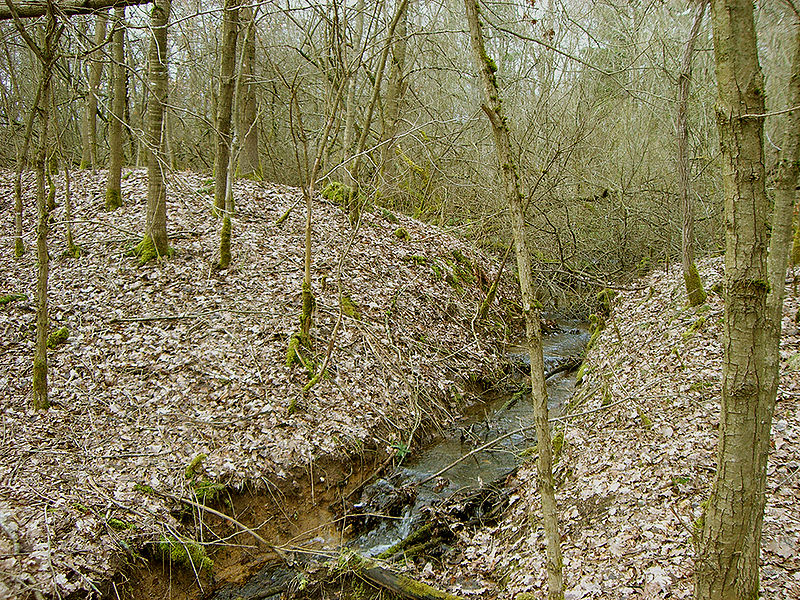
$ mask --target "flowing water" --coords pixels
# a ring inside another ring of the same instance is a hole
[[[460,490],[476,489],[511,472],[520,462],[520,453],[537,443],[533,429],[534,417],[530,395],[526,394],[512,405],[507,395],[482,405],[465,417],[465,422],[452,435],[433,444],[402,466],[387,479],[380,480],[365,490],[364,496],[385,499],[399,490],[413,488],[416,492],[416,500],[404,507],[402,514],[395,518],[382,520],[373,528],[354,539],[350,545],[364,555],[375,556],[410,534],[416,523],[416,518],[422,510]],[[555,369],[567,359],[581,355],[589,338],[587,330],[582,324],[561,323],[558,332],[543,335],[543,348],[545,372]],[[575,386],[575,376],[569,373],[559,373],[548,379],[548,402],[551,414],[558,414],[571,396]],[[524,428],[530,429],[512,435],[498,444],[469,457],[440,476],[424,483],[420,483],[477,447],[503,435]],[[520,366],[520,376],[529,365],[529,358],[523,348],[511,348],[508,353],[509,361]]]

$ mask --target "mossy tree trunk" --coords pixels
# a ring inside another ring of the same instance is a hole
[[[124,7],[116,7],[114,15],[112,42],[112,84],[113,94],[109,136],[109,165],[107,181],[105,206],[107,210],[114,210],[123,204],[121,193],[121,178],[123,158],[123,124],[126,101],[126,76],[124,48]]]
[[[25,168],[30,147],[37,111],[32,109],[27,118],[25,135],[21,149],[17,158],[17,162],[14,185],[15,205],[15,256],[19,259],[25,252],[25,246],[22,237],[23,204],[22,197],[22,172]],[[33,106],[36,107],[41,101],[44,81],[40,80],[37,90]]]
[[[264,179],[259,154],[259,142],[258,121],[255,74],[256,44],[256,26],[253,8],[249,5],[240,7],[240,20],[244,34],[242,45],[241,102],[238,113],[238,130],[241,137],[241,147],[238,159],[238,174],[242,177],[252,178],[258,180]]]
[[[231,123],[236,73],[236,51],[238,32],[238,20],[239,4],[238,0],[225,0],[222,36],[222,48],[220,60],[220,74],[217,119],[217,139],[215,159],[215,210],[221,215],[225,213],[228,167],[232,141]]]
[[[20,21],[16,21],[17,29],[26,37],[26,41],[39,57],[41,64],[41,95],[33,110],[37,115],[41,128],[39,146],[35,158],[37,213],[37,226],[36,231],[37,251],[36,332],[32,378],[33,398],[33,406],[37,409],[47,409],[50,405],[48,394],[48,379],[47,344],[49,320],[48,303],[49,257],[47,241],[49,216],[45,175],[48,168],[48,150],[49,108],[53,65],[55,61],[57,43],[63,29],[57,26],[55,15],[49,6],[40,48],[25,32]]]
[[[102,76],[103,64],[102,57],[103,53],[100,47],[105,40],[108,15],[108,10],[100,10],[95,19],[94,43],[95,49],[89,56],[91,63],[90,67],[88,93],[84,114],[82,153],[80,167],[84,169],[97,167],[97,127],[98,95],[100,83]]]
[[[679,181],[682,216],[682,261],[684,281],[690,306],[697,306],[705,303],[706,295],[694,259],[694,204],[691,194],[690,172],[688,152],[688,139],[687,112],[692,70],[692,63],[695,44],[706,9],[706,0],[700,0],[697,7],[694,22],[684,52],[678,83],[677,139],[678,151],[677,169]]]
[[[703,522],[695,571],[695,598],[699,600],[751,600],[759,597],[759,556],[765,501],[766,471],[770,429],[775,402],[777,378],[776,364],[770,357],[776,356],[779,327],[768,308],[767,229],[769,205],[766,193],[763,143],[764,83],[758,59],[752,0],[713,0],[712,7],[714,50],[718,87],[717,118],[722,154],[726,227],[724,349],[721,409],[716,472]]]
[[[479,15],[478,0],[464,0],[471,38],[471,44],[484,94],[483,108],[489,119],[493,131],[497,158],[500,167],[504,190],[510,212],[526,328],[527,343],[530,356],[532,395],[536,430],[539,450],[537,460],[539,489],[541,494],[547,559],[548,593],[549,600],[563,600],[564,594],[558,516],[552,469],[552,451],[541,335],[540,317],[535,296],[530,260],[525,231],[524,202],[507,121],[495,75],[497,68],[496,63],[487,55]]]
[[[136,249],[140,262],[145,263],[153,259],[169,255],[169,246],[166,225],[166,184],[163,176],[167,169],[164,128],[164,115],[168,93],[167,39],[171,0],[156,0],[151,13],[151,34],[148,61],[149,65],[148,74],[150,93],[147,110],[147,138],[148,195],[146,214],[146,229],[144,237]]]

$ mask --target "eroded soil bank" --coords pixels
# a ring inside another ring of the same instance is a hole
[[[413,447],[431,425],[451,422],[464,405],[474,401],[473,386],[503,376],[501,344],[512,327],[514,287],[503,281],[485,329],[472,320],[499,265],[439,229],[381,209],[366,210],[357,231],[337,205],[319,198],[314,204],[312,289],[317,301],[311,347],[302,349],[305,365],[287,365],[287,345],[299,326],[305,215],[296,189],[251,182],[238,182],[233,235],[234,268],[216,269],[219,223],[212,215],[212,186],[198,174],[178,173],[170,181],[168,201],[169,228],[174,257],[142,266],[126,252],[140,240],[145,218],[146,172],[130,170],[123,181],[124,207],[111,213],[103,211],[105,173],[72,172],[73,227],[80,258],[65,257],[64,180],[57,177],[59,190],[51,237],[51,329],[68,328],[67,340],[50,351],[50,411],[32,411],[30,381],[33,345],[35,253],[14,260],[7,226],[0,262],[0,296],[10,297],[0,308],[0,395],[4,411],[0,472],[0,595],[81,597],[108,590],[108,582],[154,544],[193,539],[199,530],[176,511],[176,498],[214,502],[256,491],[257,498],[293,493],[294,481],[319,465],[345,464],[374,450],[385,456]],[[302,389],[322,362],[340,314],[342,319],[326,375],[305,395]],[[0,174],[0,212],[11,216],[12,175]],[[31,248],[34,225],[30,212],[25,212],[25,243]],[[30,176],[25,174],[26,206],[32,206]],[[327,485],[310,478],[316,494]]]

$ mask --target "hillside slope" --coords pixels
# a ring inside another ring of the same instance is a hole
[[[721,296],[711,292],[707,304],[696,309],[687,308],[680,269],[652,273],[636,291],[621,292],[614,302],[608,324],[588,354],[582,383],[568,416],[555,424],[564,430],[565,440],[557,470],[567,600],[587,598],[638,599],[690,598],[692,594],[693,551],[692,530],[708,495],[715,464],[722,360],[721,340],[723,309]],[[800,598],[800,367],[800,335],[796,318],[800,299],[790,285],[784,309],[780,387],[773,425],[764,526],[761,578],[764,599]],[[456,592],[487,598],[513,598],[525,591],[542,598],[546,588],[544,542],[534,464],[529,462],[516,479],[512,505],[499,526],[461,533],[461,543],[437,578],[429,571],[430,578]],[[708,289],[722,280],[723,263],[717,259],[705,262],[700,270]]]
[[[50,393],[54,406],[44,413],[30,409],[36,251],[13,259],[12,175],[0,173],[0,211],[7,220],[0,256],[0,295],[24,295],[0,306],[0,395],[3,411],[0,468],[0,598],[41,592],[48,595],[80,594],[106,581],[132,547],[182,528],[171,512],[174,504],[148,490],[185,497],[197,493],[197,481],[223,484],[232,489],[292,481],[291,470],[306,469],[321,457],[346,456],[364,449],[406,448],[423,424],[447,420],[471,381],[492,376],[500,362],[492,346],[475,334],[471,320],[497,265],[437,228],[381,210],[367,211],[357,235],[340,209],[322,198],[314,201],[313,288],[317,303],[311,350],[301,349],[305,359],[321,363],[339,313],[338,267],[340,260],[344,312],[326,377],[303,397],[309,375],[302,366],[287,367],[287,346],[299,323],[306,204],[296,189],[241,180],[235,189],[238,212],[233,225],[233,269],[216,271],[219,222],[211,216],[211,185],[198,174],[175,173],[169,185],[168,210],[173,257],[141,267],[125,253],[143,234],[147,180],[145,171],[129,171],[123,181],[124,208],[111,213],[103,212],[105,173],[72,172],[75,240],[84,252],[78,259],[64,257],[64,181],[61,177],[51,240],[50,300],[52,328],[68,327],[68,340],[50,352]],[[33,249],[32,210],[25,217],[26,244]],[[26,207],[32,207],[33,175],[25,175]],[[203,478],[186,479],[188,464]],[[300,409],[290,417],[287,411],[294,400]]]

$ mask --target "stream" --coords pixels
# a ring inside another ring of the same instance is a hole
[[[510,396],[502,395],[468,412],[453,435],[435,442],[405,463],[387,478],[379,480],[366,488],[362,496],[367,499],[354,508],[378,507],[399,490],[414,489],[416,493],[415,499],[404,507],[401,515],[392,519],[382,519],[373,527],[350,542],[349,546],[363,555],[376,556],[410,534],[415,527],[423,510],[460,491],[479,488],[510,472],[521,462],[520,453],[536,444],[535,432],[531,430],[513,435],[494,446],[462,461],[442,475],[424,483],[419,484],[477,447],[510,432],[534,425],[534,417],[531,397],[527,394],[509,406]],[[581,355],[590,336],[584,324],[575,322],[561,322],[557,331],[543,336],[544,367],[546,373],[560,366],[567,359]],[[558,414],[571,397],[575,384],[575,373],[566,372],[553,375],[547,380],[548,404],[551,414]],[[511,363],[519,365],[520,384],[524,369],[529,369],[529,358],[524,348],[510,348],[507,355]]]
[[[355,511],[371,515],[360,522],[359,532],[344,545],[364,556],[376,556],[405,538],[424,521],[426,510],[457,493],[478,490],[513,471],[521,463],[520,453],[536,443],[533,408],[528,392],[512,403],[513,391],[509,394],[497,394],[494,398],[471,409],[449,435],[424,448],[384,478],[378,480],[364,488],[360,502],[353,507]],[[294,569],[268,564],[243,584],[226,586],[214,595],[214,600],[253,599],[278,599],[296,575]],[[555,370],[567,360],[582,355],[590,336],[584,323],[561,321],[554,331],[543,336],[545,373]],[[548,397],[551,414],[558,414],[570,399],[575,385],[575,375],[570,370],[548,377]],[[529,360],[525,348],[512,347],[507,350],[507,361],[514,366],[511,384],[521,387],[526,381],[524,374],[529,368]],[[440,477],[431,477],[472,450],[503,435],[527,427],[532,429],[512,435],[488,449],[478,452],[449,469]]]

